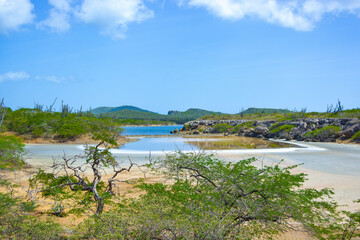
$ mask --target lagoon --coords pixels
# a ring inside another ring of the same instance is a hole
[[[170,131],[172,131],[176,129],[176,127],[179,131],[183,126],[184,125],[172,125],[168,126],[139,126],[121,127],[125,130],[120,134],[124,136],[128,136],[155,135],[170,135]]]

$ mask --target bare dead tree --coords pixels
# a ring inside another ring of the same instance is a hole
[[[62,117],[64,117],[68,115],[70,113],[72,113],[73,109],[72,107],[71,107],[67,104],[64,105],[63,101],[62,100],[61,109]]]
[[[338,98],[337,104],[336,104],[334,109],[334,113],[336,113],[340,112],[344,110],[344,107],[341,103],[339,99]]]
[[[110,151],[111,146],[116,145],[114,137],[108,139],[102,140],[95,146],[86,146],[84,154],[71,157],[67,157],[64,153],[60,161],[55,161],[52,167],[53,171],[52,173],[45,174],[43,171],[38,173],[33,180],[33,185],[39,183],[43,184],[42,191],[53,194],[53,196],[64,193],[64,189],[75,192],[86,192],[91,194],[95,203],[96,207],[95,215],[102,214],[104,207],[104,196],[116,195],[114,189],[116,189],[118,183],[130,181],[128,180],[124,181],[117,178],[121,172],[129,172],[135,166],[141,167],[130,161],[130,166],[121,168]],[[112,169],[112,173],[107,182],[103,181],[103,175],[108,169]],[[79,166],[79,162],[83,162]]]
[[[344,106],[342,105],[340,100],[338,98],[337,104],[336,102],[335,107],[333,104],[327,105],[327,111],[325,112],[330,113],[335,113],[335,114],[344,110]]]
[[[35,103],[34,101],[34,109],[36,109],[42,111],[43,111],[44,105],[42,105],[38,103]]]
[[[0,130],[1,132],[1,127],[6,114],[6,110],[7,110],[4,104],[4,99],[3,97],[0,103]]]
[[[56,97],[52,104],[46,108],[46,112],[50,112],[54,111],[54,106],[57,100],[57,97]]]

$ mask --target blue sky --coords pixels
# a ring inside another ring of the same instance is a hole
[[[242,108],[254,107],[285,108],[291,109],[307,107],[308,111],[325,111],[328,104],[335,104],[339,98],[346,109],[360,107],[360,0],[139,0],[1,0],[0,5],[0,97],[4,97],[6,105],[14,109],[21,107],[34,107],[34,102],[49,105],[58,97],[58,107],[62,100],[75,108],[82,106],[85,110],[89,107],[131,105],[166,114],[167,110],[185,110],[192,107],[237,114]]]

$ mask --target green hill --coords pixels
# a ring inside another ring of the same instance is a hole
[[[91,112],[98,116],[105,116],[114,118],[119,119],[127,119],[140,120],[172,122],[179,123],[184,123],[188,121],[194,120],[201,117],[209,115],[223,115],[219,112],[215,112],[201,109],[192,108],[187,110],[183,112],[179,111],[169,111],[167,115],[160,114],[139,108],[131,106],[123,106],[119,107],[101,107],[93,109]]]
[[[216,112],[200,109],[195,108],[191,108],[183,112],[177,111],[169,111],[167,118],[170,121],[180,122],[183,123],[189,121],[191,121],[204,116],[213,115],[222,115],[224,114],[220,112]]]
[[[91,109],[91,113],[96,114],[100,114],[114,112],[126,110],[142,112],[153,113],[155,113],[147,110],[145,110],[134,106],[126,105],[122,105],[124,106],[114,107],[99,107],[92,110]]]
[[[248,114],[263,113],[267,114],[272,113],[289,113],[292,111],[285,109],[281,109],[265,108],[247,108],[249,109],[240,112],[240,114]]]

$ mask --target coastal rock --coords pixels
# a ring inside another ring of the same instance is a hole
[[[353,136],[356,132],[360,131],[360,123],[356,124],[350,127],[339,133],[340,134],[344,136],[345,138],[349,138]]]
[[[269,131],[267,127],[261,126],[257,126],[259,127],[256,127],[254,131],[255,133],[260,135],[264,135]]]
[[[230,125],[234,127],[246,123],[251,122],[238,130],[237,135],[241,136],[263,138],[269,138],[308,141],[317,141],[332,142],[337,140],[344,140],[348,139],[360,130],[360,120],[356,118],[345,118],[341,119],[337,118],[304,118],[296,120],[289,120],[280,122],[273,120],[260,121],[248,120],[204,120],[192,121],[185,124],[187,130],[190,134],[194,134],[193,132],[203,128],[203,133],[218,133],[217,129],[212,127],[215,125],[221,123]],[[318,134],[306,134],[312,131],[320,129],[327,126],[339,126],[341,131],[337,133],[326,132]],[[287,126],[282,129],[281,126],[285,125],[291,125],[292,129]],[[223,134],[230,134],[233,129],[229,128],[229,131]],[[270,131],[270,130],[279,129],[276,131]],[[185,127],[181,130],[182,132]]]

